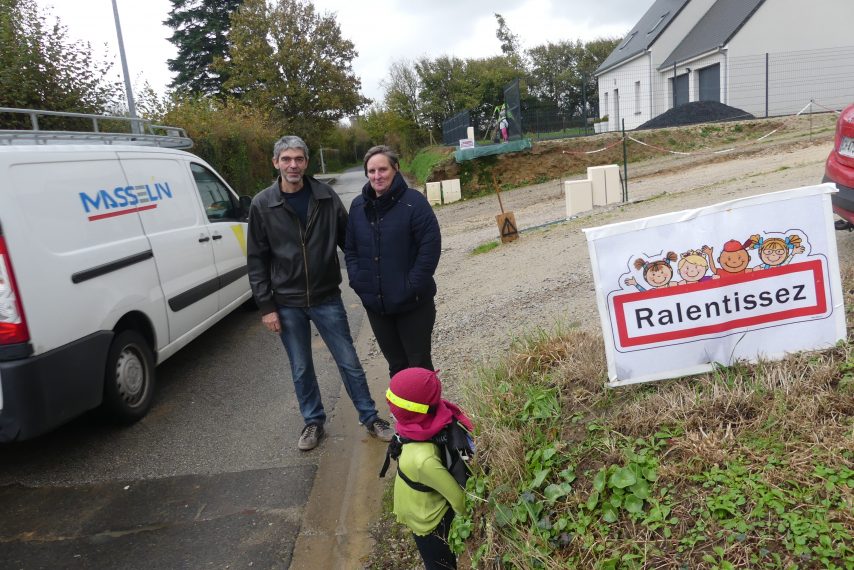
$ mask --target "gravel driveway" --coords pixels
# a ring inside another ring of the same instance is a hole
[[[600,326],[586,241],[581,229],[712,204],[741,197],[820,183],[826,158],[832,144],[831,135],[824,135],[820,140],[763,144],[761,152],[698,164],[696,160],[667,158],[629,166],[629,203],[597,208],[570,221],[565,220],[564,193],[558,181],[502,193],[503,208],[514,212],[522,233],[518,241],[473,256],[473,248],[498,238],[495,216],[500,211],[497,198],[492,196],[439,207],[437,211],[443,238],[443,251],[437,274],[438,292],[438,316],[434,334],[434,361],[453,395],[478,364],[489,361],[506,351],[513,337],[538,328],[551,329],[559,323],[598,331]],[[854,240],[848,232],[837,232],[842,269],[851,263]]]

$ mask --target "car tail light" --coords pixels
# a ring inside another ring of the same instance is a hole
[[[0,345],[21,343],[29,341],[29,334],[12,269],[4,237],[0,234]]]

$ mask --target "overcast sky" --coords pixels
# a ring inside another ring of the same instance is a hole
[[[399,0],[377,0],[369,2],[350,0],[313,0],[318,12],[335,12],[343,35],[354,43],[359,55],[353,64],[354,72],[361,78],[363,95],[380,100],[383,92],[381,84],[392,61],[449,55],[463,58],[485,57],[500,54],[500,45],[495,36],[497,26],[494,13],[502,14],[512,32],[518,36],[523,48],[565,40],[589,40],[601,37],[624,36],[652,4],[653,0],[436,0],[422,2]],[[158,92],[163,93],[173,78],[165,62],[175,56],[176,50],[168,40],[173,30],[161,24],[168,16],[172,5],[169,0],[117,0],[125,49],[131,78],[135,91],[147,80]],[[120,76],[121,69],[111,0],[36,0],[40,6],[45,7],[67,27],[69,39],[90,41],[96,54],[114,61],[114,72]]]

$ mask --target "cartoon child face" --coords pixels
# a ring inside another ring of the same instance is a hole
[[[762,262],[770,266],[776,266],[784,262],[788,255],[788,249],[779,243],[767,242],[766,246],[760,249],[759,256]]]
[[[673,273],[671,267],[667,264],[661,263],[657,263],[648,270],[645,276],[646,281],[653,287],[661,287],[667,284],[671,280]]]
[[[740,249],[735,251],[724,251],[720,254],[719,259],[721,269],[730,273],[736,273],[743,272],[747,267],[750,261],[750,257],[747,251],[743,249]]]
[[[706,272],[706,267],[704,267],[689,261],[686,261],[679,266],[679,273],[683,280],[690,282],[695,282],[700,280]]]

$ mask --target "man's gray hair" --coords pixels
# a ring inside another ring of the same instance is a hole
[[[299,136],[287,135],[282,137],[274,144],[273,155],[273,159],[278,159],[282,151],[289,149],[298,149],[302,150],[307,161],[309,158],[309,150],[307,145]]]
[[[373,147],[368,150],[364,157],[364,166],[365,176],[367,176],[367,164],[370,159],[371,158],[376,155],[381,154],[387,157],[391,166],[392,166],[394,170],[399,170],[399,157],[390,147],[383,145],[379,145]]]

